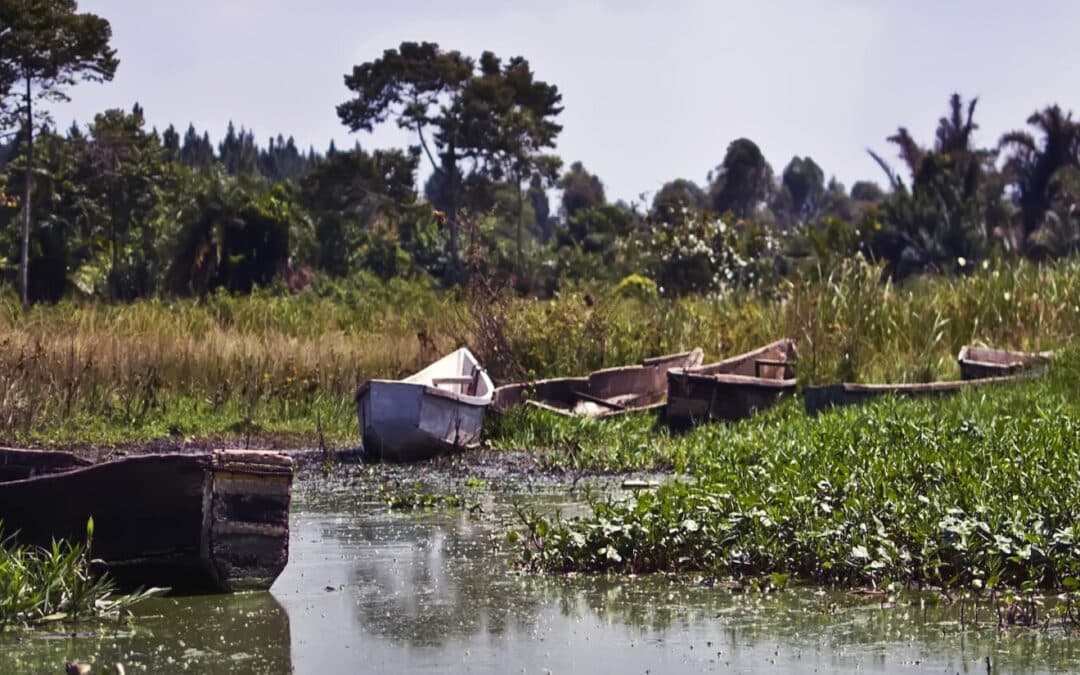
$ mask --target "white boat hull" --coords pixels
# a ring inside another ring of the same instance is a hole
[[[372,461],[407,462],[423,460],[451,451],[476,447],[480,442],[485,413],[493,388],[487,376],[466,350],[460,350],[404,381],[374,380],[363,385],[357,393],[356,401],[365,458]]]

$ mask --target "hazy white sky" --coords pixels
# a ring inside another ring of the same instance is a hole
[[[953,91],[978,98],[979,141],[992,145],[1005,130],[1022,127],[1029,113],[1051,102],[1079,111],[1080,2],[1069,0],[1038,2],[915,0],[876,3],[868,0],[663,2],[550,1],[546,2],[282,0],[79,0],[80,10],[98,13],[111,21],[120,65],[113,83],[80,85],[72,90],[73,102],[54,110],[57,123],[88,122],[97,111],[141,102],[151,123],[160,129],[173,122],[182,133],[189,122],[219,139],[229,120],[253,130],[260,144],[279,132],[322,150],[332,137],[341,148],[359,140],[364,147],[404,146],[413,140],[389,125],[373,134],[350,135],[336,117],[335,106],[349,97],[342,75],[405,40],[431,41],[476,57],[487,48],[502,57],[526,56],[539,78],[559,86],[565,107],[557,152],[568,163],[579,159],[605,182],[610,199],[648,197],[665,182],[681,176],[703,183],[731,140],[744,135],[756,141],[778,173],[793,155],[808,155],[848,185],[862,177],[884,182],[866,147],[896,156],[884,139],[902,124],[927,145]]]

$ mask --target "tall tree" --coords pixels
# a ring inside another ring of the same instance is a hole
[[[109,46],[111,27],[107,20],[94,14],[77,12],[76,0],[0,0],[0,67],[0,84],[7,87],[0,91],[0,98],[6,100],[16,89],[21,100],[16,109],[26,137],[26,169],[24,191],[20,286],[23,304],[28,307],[29,253],[33,164],[34,101],[67,101],[64,87],[80,81],[102,81],[111,79],[118,64],[114,50]]]
[[[709,177],[711,185],[710,189],[713,208],[720,213],[731,211],[736,217],[745,218],[754,214],[760,204],[768,198],[773,188],[773,170],[764,157],[759,147],[752,141],[746,138],[738,138],[728,146],[723,162]]]
[[[578,211],[605,204],[606,200],[604,187],[599,177],[589,172],[580,161],[575,161],[560,180],[558,186],[563,190],[562,201],[563,217],[568,220],[574,216]]]
[[[986,180],[994,168],[995,151],[975,147],[973,133],[979,126],[972,121],[978,99],[972,99],[965,105],[959,94],[950,96],[948,114],[939,120],[933,146],[928,149],[921,147],[904,127],[886,139],[898,147],[900,156],[910,172],[910,189],[900,174],[894,172],[882,158],[871,151],[871,155],[887,175],[893,191],[882,205],[886,227],[874,243],[875,254],[892,262],[894,274],[902,276],[930,267],[949,269],[980,258],[987,253],[989,240],[995,228],[994,216],[1000,195],[997,181]]]
[[[1005,133],[999,144],[1013,151],[1006,163],[1006,172],[1010,174],[1017,187],[1017,200],[1021,210],[1022,220],[1020,244],[1026,246],[1028,238],[1041,226],[1044,215],[1050,207],[1060,183],[1054,180],[1055,174],[1063,168],[1080,166],[1080,124],[1072,119],[1072,114],[1063,112],[1059,106],[1054,105],[1032,114],[1026,122],[1041,133],[1041,142],[1037,141],[1030,133],[1020,130]]]
[[[471,160],[473,170],[496,174],[507,169],[507,158],[518,160],[552,146],[560,127],[551,121],[561,112],[558,89],[534,78],[525,59],[512,58],[505,68],[490,51],[482,54],[479,73],[475,62],[457,51],[444,51],[435,43],[403,42],[398,49],[386,49],[381,58],[356,66],[345,78],[345,84],[356,96],[338,107],[339,118],[353,131],[369,130],[393,117],[399,127],[415,132],[420,147],[436,173],[444,177],[448,199],[447,221],[450,229],[450,252],[453,278],[459,275],[457,204],[463,162]],[[521,166],[510,160],[510,168]]]
[[[681,222],[688,214],[708,208],[708,198],[704,191],[694,182],[686,179],[679,178],[664,184],[654,197],[651,209],[650,216],[657,221],[670,223]]]
[[[825,191],[824,173],[818,164],[810,157],[801,158],[796,156],[792,158],[783,171],[781,183],[786,194],[790,199],[791,214],[799,221],[806,221],[811,219],[818,213]]]

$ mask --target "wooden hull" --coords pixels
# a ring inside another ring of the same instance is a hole
[[[111,576],[124,587],[167,586],[178,592],[225,592],[268,588],[287,564],[292,459],[276,453],[216,450],[213,454],[137,456],[69,470],[42,474],[0,484],[0,514],[6,534],[15,534],[18,542],[46,546],[55,538],[84,542],[88,518],[95,519],[92,555],[103,561]],[[39,456],[50,453],[26,451]]]
[[[683,429],[714,420],[734,421],[746,418],[773,405],[783,397],[794,392],[796,385],[793,368],[797,353],[793,341],[785,339],[717,363],[693,368],[672,370],[667,374],[668,398],[664,419],[672,428]]]
[[[922,397],[945,396],[953,394],[964,389],[994,384],[1013,382],[1029,376],[1035,373],[1019,373],[1010,376],[983,378],[941,382],[905,384],[866,384],[846,383],[804,388],[803,392],[805,407],[808,414],[815,415],[825,409],[835,406],[856,405],[872,399],[884,396],[911,397]]]
[[[698,365],[701,361],[701,349],[648,359],[640,365],[611,368],[596,371],[585,377],[558,378],[504,385],[495,390],[491,408],[500,414],[517,405],[528,404],[565,415],[599,418],[621,415],[629,412],[658,409],[664,406],[667,398],[667,374],[671,369]]]
[[[1043,366],[1053,357],[1050,352],[1035,353],[995,349],[979,346],[969,345],[962,348],[957,358],[963,380],[970,380],[1004,376]]]
[[[443,392],[421,385],[402,382],[373,381],[361,388],[356,397],[365,457],[370,461],[407,462],[426,460],[450,451],[477,447],[480,442],[486,405],[468,403],[445,396]]]

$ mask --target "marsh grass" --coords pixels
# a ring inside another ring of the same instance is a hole
[[[260,291],[244,298],[217,293],[200,302],[151,300],[119,305],[67,302],[23,312],[13,293],[0,294],[0,442],[27,444],[112,444],[156,438],[231,435],[240,441],[254,435],[287,434],[306,444],[318,444],[320,420],[325,441],[338,446],[357,442],[351,401],[356,385],[370,377],[401,377],[462,344],[474,348],[498,383],[529,377],[582,374],[596,368],[640,362],[645,357],[702,346],[711,361],[787,335],[799,340],[799,378],[804,384],[846,380],[915,381],[956,377],[955,355],[963,344],[977,341],[1010,348],[1040,350],[1058,347],[1080,331],[1080,261],[1071,259],[1040,266],[1024,261],[995,262],[966,277],[923,278],[900,286],[881,281],[881,268],[853,258],[830,271],[761,291],[676,299],[623,297],[612,289],[584,287],[564,290],[548,301],[519,297],[499,288],[476,294],[439,290],[418,282],[322,284],[293,296]]]

